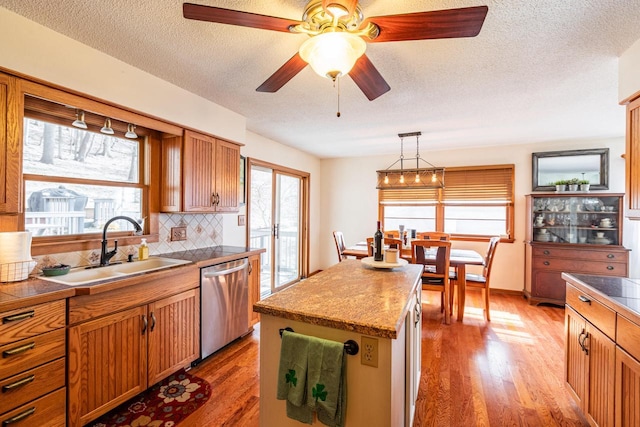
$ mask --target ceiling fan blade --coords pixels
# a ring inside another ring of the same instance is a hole
[[[240,11],[189,3],[183,3],[183,16],[188,19],[249,27],[270,30],[285,32],[290,32],[288,27],[298,25],[301,21],[292,20]]]
[[[364,23],[371,22],[379,26],[380,34],[374,39],[364,39],[369,42],[382,42],[447,38],[474,37],[480,32],[488,10],[488,6],[473,7],[393,15],[374,17],[366,19]]]
[[[303,69],[308,65],[300,56],[299,53],[297,53],[291,58],[255,90],[259,92],[276,92]]]
[[[390,90],[390,87],[366,55],[362,55],[355,64],[349,74],[352,79],[370,101],[375,99]]]

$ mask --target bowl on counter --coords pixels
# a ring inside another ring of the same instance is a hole
[[[57,264],[59,265],[55,265],[47,267],[43,267],[42,269],[43,275],[49,277],[66,275],[69,271],[71,266],[63,264]]]

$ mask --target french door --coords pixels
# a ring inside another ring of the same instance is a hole
[[[266,249],[261,258],[261,295],[265,296],[298,281],[306,275],[308,267],[306,259],[308,212],[308,174],[249,158],[247,182],[249,189],[248,194],[249,246]]]

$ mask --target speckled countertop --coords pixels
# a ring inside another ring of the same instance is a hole
[[[155,256],[165,257],[191,261],[200,267],[205,267],[216,264],[234,260],[262,253],[266,249],[250,248],[251,247],[227,246],[222,246],[204,248],[154,255]]]
[[[355,332],[378,337],[396,339],[403,324],[411,300],[411,296],[417,287],[423,267],[411,264],[391,270],[380,270],[365,266],[358,260],[345,260],[299,283],[272,295],[254,305],[254,311],[260,313],[327,327]]]
[[[633,279],[621,277],[609,276],[599,276],[582,274],[562,273],[562,277],[571,284],[584,291],[594,293],[602,297],[606,298],[612,308],[621,313],[625,313],[630,317],[634,317],[640,320],[640,279]]]

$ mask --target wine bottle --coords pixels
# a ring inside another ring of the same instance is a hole
[[[374,261],[383,261],[383,236],[380,225],[380,221],[377,221],[377,227],[376,231],[374,235]]]

